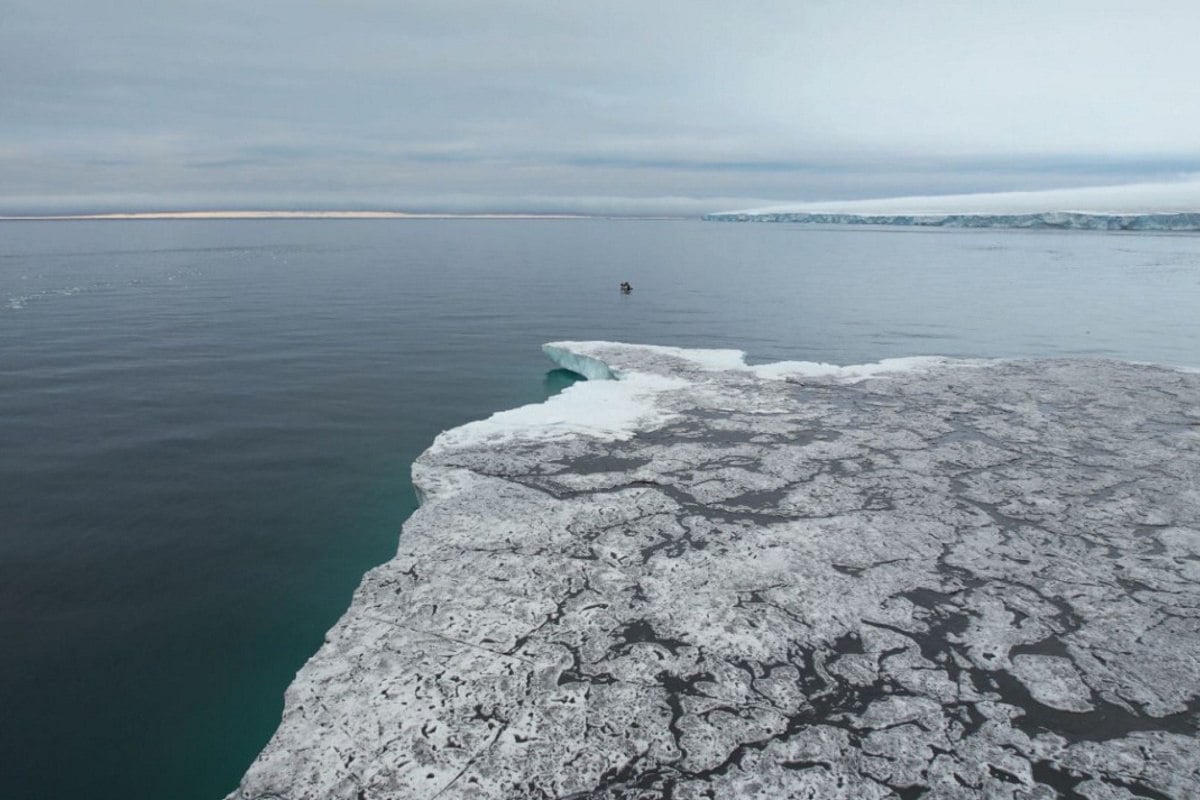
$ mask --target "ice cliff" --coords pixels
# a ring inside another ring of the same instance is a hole
[[[910,226],[964,228],[1007,228],[1148,231],[1200,231],[1200,213],[1108,214],[1077,212],[1044,212],[1021,214],[940,214],[936,215],[816,213],[802,212],[727,212],[704,215],[705,221],[734,222],[784,222],[818,224],[890,225]]]
[[[446,432],[413,465],[424,503],[405,525],[396,558],[366,575],[347,612],[288,689],[281,727],[248,772],[233,798],[975,798],[1200,797],[1200,374],[1101,361],[964,362],[916,358],[851,369],[802,362],[747,367],[737,351],[699,351],[599,343],[556,343],[546,348],[554,361],[597,377],[547,401]]]
[[[942,227],[984,227],[1156,231],[1200,231],[1200,180],[1193,178],[1179,181],[1047,190],[901,197],[856,200],[797,203],[764,208],[708,214],[706,221],[792,222],[822,224],[896,225]]]

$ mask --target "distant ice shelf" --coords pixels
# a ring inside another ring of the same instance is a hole
[[[443,433],[412,467],[423,504],[405,524],[395,558],[366,574],[347,611],[288,688],[280,727],[231,797],[238,800],[529,799],[611,800],[833,798],[1200,798],[1200,374],[1161,367],[1087,360],[983,361],[913,358],[856,367],[800,362],[748,366],[737,350],[694,350],[597,342],[556,342],[544,347],[552,362],[590,376],[545,403],[508,411]]]
[[[865,214],[798,212],[722,212],[705,215],[704,220],[723,222],[776,222],[822,224],[915,226],[921,227],[1051,229],[1128,231],[1200,231],[1200,213],[1106,214],[1058,211],[1021,214],[982,214],[976,213],[921,215],[907,214]]]
[[[707,214],[704,218],[711,221],[878,225],[974,228],[1021,228],[1156,231],[1200,231],[1200,180],[1190,179],[1167,182],[1030,191],[899,197],[856,200],[796,203]]]

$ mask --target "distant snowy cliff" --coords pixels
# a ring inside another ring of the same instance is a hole
[[[1017,214],[941,214],[937,215],[782,212],[747,212],[712,213],[704,216],[706,221],[735,222],[780,222],[824,224],[887,225],[964,228],[1009,228],[1142,231],[1200,231],[1200,213],[1103,214],[1078,212],[1048,212]]]
[[[1033,191],[927,196],[919,196],[799,203],[707,214],[704,219],[712,221],[921,226],[968,228],[1016,228],[1151,231],[1200,231],[1200,179],[1169,182]]]

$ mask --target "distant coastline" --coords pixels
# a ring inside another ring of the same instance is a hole
[[[1181,181],[1027,191],[898,197],[857,200],[811,202],[711,213],[704,216],[707,221],[807,223],[812,224],[869,225],[969,228],[1010,228],[1133,231],[1200,231],[1200,179],[1193,178]]]
[[[960,228],[987,228],[1194,232],[1200,231],[1200,213],[1180,212],[1134,214],[1119,214],[1053,211],[1049,212],[1014,214],[963,213],[941,214],[869,214],[802,212],[733,212],[708,214],[702,218],[707,221],[728,222],[791,223],[842,225],[873,225]]]

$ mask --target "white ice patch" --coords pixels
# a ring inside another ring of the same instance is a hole
[[[486,419],[470,423],[440,434],[430,450],[434,452],[447,448],[498,444],[508,439],[519,438],[525,441],[579,435],[615,440],[629,439],[637,430],[664,424],[676,415],[656,401],[659,394],[689,386],[686,380],[657,375],[630,373],[617,380],[594,380],[577,383],[540,404],[532,404],[496,413]]]
[[[732,349],[697,349],[655,345],[636,345],[598,340],[585,342],[567,341],[554,342],[543,345],[543,351],[549,358],[562,366],[591,378],[589,373],[570,365],[581,360],[586,368],[587,363],[600,362],[607,369],[621,370],[621,364],[608,364],[595,354],[620,348],[643,354],[651,354],[681,360],[696,368],[711,371],[746,369],[743,351]],[[614,377],[611,372],[605,377]]]
[[[759,378],[776,380],[799,377],[830,377],[852,382],[889,374],[918,372],[939,367],[953,366],[958,367],[981,366],[989,362],[982,361],[951,359],[935,356],[916,356],[910,357],[886,359],[874,363],[844,366],[816,362],[788,361],[757,365],[750,368]]]
[[[796,377],[821,377],[855,381],[887,374],[918,372],[941,367],[960,366],[982,366],[995,361],[945,358],[940,356],[917,356],[887,359],[872,363],[843,366],[821,362],[787,361],[755,365],[746,365],[744,351],[732,349],[691,349],[654,345],[638,345],[604,341],[560,341],[544,345],[543,350],[550,359],[561,366],[591,377],[585,370],[620,379],[635,372],[669,370],[671,365],[660,365],[655,357],[663,357],[703,371],[748,371],[758,378],[779,380]]]
[[[1040,703],[1059,710],[1081,713],[1093,710],[1090,688],[1084,683],[1072,661],[1065,657],[1023,654],[1012,657],[1012,672],[1029,691],[1032,697]]]

